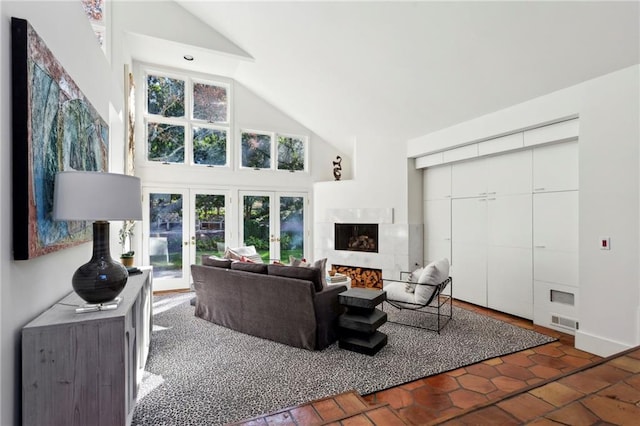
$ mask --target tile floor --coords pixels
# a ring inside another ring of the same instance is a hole
[[[428,377],[361,397],[355,392],[348,392],[237,423],[242,426],[259,425],[341,425],[348,426],[371,425],[477,425],[494,424],[569,425],[640,424],[640,347],[606,359],[575,349],[573,336],[533,325],[530,321],[461,302],[455,301],[456,305],[558,338],[555,342],[501,357],[491,359],[459,369]]]

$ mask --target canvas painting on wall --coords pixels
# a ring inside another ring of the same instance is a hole
[[[91,224],[86,222],[59,222],[52,219],[54,183],[56,172],[73,170],[92,171],[108,171],[108,126],[28,22],[24,19],[12,18],[12,90],[13,124],[13,234],[14,260],[24,260],[59,250],[91,240]]]

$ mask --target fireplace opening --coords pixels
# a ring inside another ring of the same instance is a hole
[[[343,224],[335,223],[335,250],[342,250],[368,252],[378,252],[378,224]]]

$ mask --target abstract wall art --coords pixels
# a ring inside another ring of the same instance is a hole
[[[19,18],[12,18],[12,91],[13,139],[12,152],[13,170],[12,174],[13,204],[13,238],[14,260],[26,260],[91,240],[91,224],[86,222],[59,222],[52,219],[54,183],[56,173],[60,171],[78,170],[87,171],[108,171],[108,126],[27,21]]]

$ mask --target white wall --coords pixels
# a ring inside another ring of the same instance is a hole
[[[393,136],[377,135],[359,135],[356,141],[353,156],[353,177],[336,182],[322,182],[314,184],[314,258],[328,257],[328,263],[346,264],[345,262],[334,258],[333,245],[333,221],[327,218],[327,211],[338,209],[393,209],[393,223],[380,227],[380,244],[385,243],[387,247],[380,246],[378,256],[372,256],[371,265],[349,263],[349,265],[382,268],[384,278],[399,277],[399,271],[405,271],[422,262],[423,255],[422,244],[421,175],[414,170],[408,170],[409,165],[413,165],[413,160],[408,161],[404,149],[398,149],[401,143],[393,140]],[[419,193],[417,206],[409,199]]]
[[[550,122],[558,119],[577,115],[580,121],[579,162],[580,209],[579,214],[579,266],[580,288],[579,312],[580,328],[576,334],[576,347],[603,356],[607,356],[640,343],[640,278],[638,265],[640,257],[640,177],[639,173],[640,157],[640,66],[636,65],[464,123],[408,141],[408,156],[415,157],[430,152]],[[611,251],[599,250],[598,241],[601,236],[611,236]]]
[[[12,2],[3,0],[0,4],[0,103],[0,237],[0,324],[1,328],[0,357],[0,425],[19,425],[20,415],[20,331],[23,326],[60,298],[71,291],[71,277],[76,268],[90,258],[91,244],[86,244],[26,261],[14,261],[12,256],[11,175],[12,134],[11,113],[11,51],[10,20],[12,16],[27,19],[55,56],[105,120],[110,120],[110,102],[117,116],[123,94],[115,91],[109,65],[95,38],[79,1],[51,2]],[[122,132],[110,123],[112,135]]]

